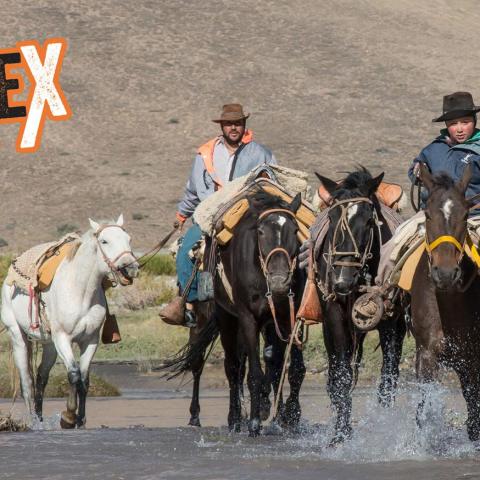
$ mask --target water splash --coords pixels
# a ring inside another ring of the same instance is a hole
[[[352,438],[336,448],[329,448],[328,444],[333,435],[333,422],[322,429],[318,429],[312,434],[305,434],[299,439],[291,439],[290,444],[300,447],[301,453],[313,448],[322,458],[352,463],[402,460],[411,459],[421,460],[441,457],[461,458],[475,454],[477,446],[468,439],[464,422],[464,403],[462,398],[455,396],[454,409],[447,408],[447,400],[452,398],[451,392],[444,387],[437,385],[427,385],[421,390],[418,386],[399,392],[399,399],[394,407],[387,409],[378,406],[375,391],[361,400],[365,403],[365,412],[354,418],[354,432]],[[425,399],[424,410],[420,418],[424,427],[418,428],[416,420],[416,411],[423,394]]]

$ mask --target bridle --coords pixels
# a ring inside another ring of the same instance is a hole
[[[275,254],[281,254],[285,256],[287,260],[289,267],[289,280],[290,282],[296,265],[296,257],[291,258],[289,252],[285,248],[281,247],[277,247],[273,249],[268,253],[266,257],[263,256],[262,251],[260,247],[260,241],[258,235],[257,236],[258,245],[259,251],[259,255],[260,263],[262,270],[267,282],[268,292],[270,292],[270,284],[269,286],[270,273],[268,270],[268,265],[270,261]],[[260,214],[257,221],[257,225],[268,216],[275,213],[279,213],[286,214],[293,218],[296,223],[296,218],[295,213],[287,209],[277,208],[275,209],[269,209],[265,211]]]
[[[124,251],[119,254],[112,260],[107,256],[100,242],[99,237],[102,232],[107,228],[112,228],[114,227],[119,228],[123,231],[125,231],[121,226],[114,224],[107,224],[99,227],[98,231],[95,231],[93,235],[96,239],[99,250],[102,255],[103,259],[109,268],[111,273],[115,280],[114,283],[120,283],[123,285],[129,284],[124,280],[124,275],[119,271],[136,262],[137,260],[132,250],[128,250]],[[120,268],[115,265],[118,260],[125,255],[131,255],[135,260],[124,266]]]
[[[296,255],[292,258],[287,250],[282,247],[277,247],[273,249],[264,258],[260,245],[260,241],[257,229],[257,241],[259,252],[259,257],[261,268],[267,284],[267,291],[265,295],[272,315],[277,336],[284,342],[288,342],[290,336],[284,339],[279,327],[274,303],[272,293],[270,287],[270,273],[268,270],[268,265],[270,261],[275,254],[280,254],[285,256],[289,267],[288,276],[290,286],[288,294],[291,332],[294,332],[295,319],[294,294],[291,289],[291,283],[297,260]],[[297,221],[295,213],[290,210],[281,208],[267,209],[258,216],[257,225],[268,216],[275,213],[279,213],[288,215]],[[301,345],[302,343],[296,336],[295,341],[297,345]]]
[[[325,299],[334,298],[336,294],[331,292],[331,284],[329,274],[336,267],[357,267],[365,275],[368,269],[367,262],[373,257],[372,250],[375,234],[375,227],[377,227],[380,244],[382,243],[381,226],[376,209],[374,207],[374,203],[369,197],[355,197],[347,199],[338,200],[329,207],[329,212],[337,207],[341,209],[340,217],[338,221],[334,226],[333,237],[328,246],[328,251],[322,255],[326,264],[325,278],[324,282],[318,282],[319,287],[323,294]],[[375,226],[371,225],[369,228],[367,244],[363,252],[360,251],[358,244],[348,222],[348,211],[352,206],[362,204],[363,202],[372,206],[373,217]],[[353,245],[353,251],[341,251],[337,249],[337,245],[343,242],[348,235]],[[351,261],[341,259],[347,256],[353,256],[355,260]]]

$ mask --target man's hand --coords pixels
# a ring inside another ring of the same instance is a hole
[[[173,227],[181,231],[185,222],[187,219],[188,218],[178,212],[176,214],[176,218],[173,224]]]

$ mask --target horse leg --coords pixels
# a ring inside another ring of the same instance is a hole
[[[395,319],[386,319],[379,324],[378,328],[381,348],[383,356],[381,373],[381,377],[377,392],[378,403],[383,407],[392,407],[395,401],[395,397],[399,374],[399,366],[401,358],[403,343],[406,332],[406,325],[401,314]]]
[[[242,327],[242,331],[248,356],[249,366],[247,381],[250,393],[251,401],[249,428],[249,436],[257,436],[260,432],[261,427],[260,412],[262,388],[265,388],[265,377],[261,367],[259,355],[258,328],[254,316],[248,311],[244,310],[239,315]]]
[[[439,368],[437,355],[435,350],[431,344],[427,345],[417,345],[416,367],[417,379],[420,384],[422,391],[422,398],[417,408],[416,417],[417,425],[421,428],[429,422],[427,417],[430,405],[428,403],[428,390],[426,387],[433,384],[437,380]]]
[[[90,364],[98,346],[98,333],[97,338],[80,343],[80,360],[79,365],[81,378],[77,383],[78,405],[78,413],[76,419],[76,426],[79,428],[84,427],[86,423],[86,402],[89,386],[89,374]]]
[[[278,396],[278,412],[273,412],[275,420],[279,419],[284,422],[285,406],[283,402],[283,392],[280,388],[280,379],[282,374],[283,362],[286,348],[286,344],[279,339],[274,329],[271,339],[271,351],[270,358],[265,358],[265,380],[267,384],[272,386],[273,390],[273,395],[276,400]]]
[[[62,412],[60,422],[61,427],[65,429],[75,428],[77,418],[76,417],[77,405],[77,390],[82,381],[81,374],[79,366],[75,360],[70,339],[67,335],[62,332],[59,332],[55,335],[53,335],[53,339],[57,351],[67,370],[67,374],[70,387],[69,395],[67,401],[67,410]]]
[[[203,354],[198,356],[192,364],[191,369],[193,378],[193,382],[192,397],[189,411],[191,416],[188,425],[197,427],[201,427],[200,418],[199,419],[200,411],[199,395],[200,383],[200,379],[203,371],[205,350],[201,353]],[[197,333],[196,331],[198,327],[190,330],[190,338],[189,340],[191,344],[195,344]]]
[[[335,423],[335,433],[331,443],[332,446],[342,442],[350,437],[352,433],[351,420],[352,401],[351,394],[351,390],[353,378],[353,373],[351,363],[353,352],[353,340],[346,321],[342,314],[341,306],[334,304],[327,307],[327,315],[323,325],[324,340],[328,358],[328,372],[327,391],[335,411],[336,416]]]
[[[241,428],[241,414],[240,391],[240,361],[238,349],[238,320],[230,315],[226,312],[222,312],[217,318],[220,332],[220,338],[225,354],[224,366],[229,385],[230,394],[230,398],[228,418],[228,426],[230,431],[240,432]]]
[[[284,420],[290,427],[297,427],[301,417],[301,408],[299,400],[299,394],[305,376],[306,370],[303,357],[303,351],[294,345],[291,352],[291,359],[288,373],[288,377],[290,386],[290,394],[285,405]]]
[[[32,378],[30,369],[29,360],[31,357],[31,345],[26,336],[16,323],[8,325],[8,332],[12,342],[14,362],[19,372],[20,379],[21,391],[26,407],[28,414],[33,415],[32,400]]]
[[[264,345],[263,356],[265,367],[265,372],[264,381],[261,389],[260,406],[260,418],[263,422],[269,418],[271,407],[270,394],[273,386],[274,395],[277,396],[278,386],[280,380],[281,362],[284,354],[278,355],[276,351],[280,342],[276,334],[273,323],[268,323],[265,327],[263,333]],[[279,348],[283,348],[281,344]],[[284,351],[284,346],[282,352]]]
[[[45,388],[48,382],[50,372],[55,363],[57,356],[57,352],[53,343],[47,343],[43,345],[41,363],[38,369],[36,380],[35,397],[35,412],[40,421],[43,421],[43,401]]]
[[[460,369],[456,369],[460,380],[462,391],[467,407],[467,419],[466,423],[468,435],[471,441],[477,441],[480,437],[480,380],[479,367],[477,359],[468,359],[461,363],[464,363]]]

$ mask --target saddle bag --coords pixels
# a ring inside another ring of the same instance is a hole
[[[198,278],[197,291],[198,301],[203,302],[213,300],[214,296],[214,287],[213,276],[211,272],[207,271],[203,271],[198,273]]]
[[[322,323],[323,318],[323,314],[315,279],[313,255],[313,244],[311,241],[308,247],[308,264],[307,269],[308,275],[300,306],[296,316],[296,318],[302,321],[307,325]]]

